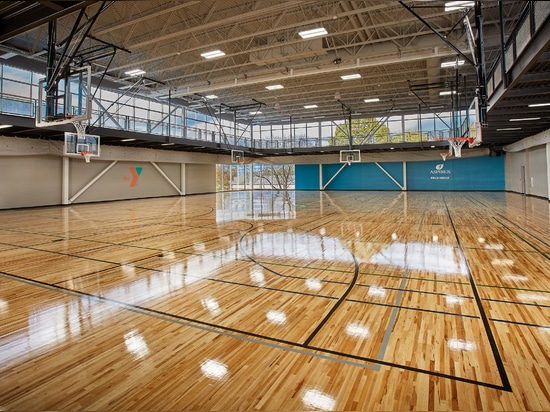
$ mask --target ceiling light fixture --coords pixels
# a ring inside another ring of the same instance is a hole
[[[463,65],[465,62],[464,60],[460,60],[456,61],[456,60],[454,61],[442,62],[441,64],[441,68],[450,67],[454,67]]]
[[[268,90],[275,90],[284,88],[284,86],[280,84],[275,84],[277,85],[271,85],[264,87]]]
[[[357,73],[356,74],[342,75],[341,78],[343,80],[349,80],[354,79],[361,78],[361,75]]]
[[[472,7],[474,6],[474,1],[453,1],[445,3],[445,12],[460,10]]]
[[[523,118],[509,119],[510,122],[525,121],[538,120],[542,119],[539,117],[533,117],[529,118]]]
[[[168,146],[175,145],[175,143],[162,143],[161,146]]]
[[[219,50],[215,50],[209,52],[201,53],[201,55],[203,58],[210,59],[224,56],[225,54],[223,51]]]
[[[310,104],[312,105],[305,105],[304,108],[307,109],[317,108],[319,106],[315,104]]]
[[[498,128],[495,130],[500,131],[510,131],[519,130],[522,128],[520,127],[512,127],[508,128]]]
[[[129,142],[137,140],[134,138],[127,138],[129,139],[124,139],[120,141],[122,142]]]
[[[0,58],[5,59],[6,59],[6,60],[11,58],[15,56],[17,56],[17,54],[13,52],[7,52],[5,53],[1,55],[0,54]]]
[[[134,77],[135,76],[142,75],[146,73],[144,70],[140,69],[132,69],[134,70],[126,71],[125,73],[126,75]]]
[[[367,98],[369,99],[364,99],[364,102],[367,103],[379,102],[381,100],[378,98]]]
[[[533,104],[529,104],[528,107],[537,107],[550,106],[550,102],[548,103],[541,103]]]
[[[2,129],[12,127],[12,125],[7,125],[7,124],[5,125],[0,125],[0,129]]]
[[[217,99],[218,97],[217,95],[211,94],[210,95],[206,95],[205,98],[208,99],[212,100],[213,99]]]
[[[304,31],[297,33],[304,39],[306,39],[321,36],[328,34],[328,33],[325,28],[320,27],[322,28],[318,28]]]
[[[456,94],[456,91],[442,91],[438,94],[441,96],[449,95],[454,94]]]

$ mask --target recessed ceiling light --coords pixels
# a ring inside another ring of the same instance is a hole
[[[134,70],[126,71],[125,73],[126,75],[131,76],[136,76],[141,75],[147,73],[143,70],[139,69],[132,69]]]
[[[17,55],[16,53],[12,52],[7,52],[5,53],[1,55],[0,54],[0,58],[7,59],[9,59]]]
[[[215,50],[209,52],[201,53],[201,56],[207,59],[210,59],[223,56],[226,54],[223,51],[219,50]]]
[[[129,139],[124,139],[120,141],[122,142],[127,142],[134,141],[137,139],[131,138],[127,138]]]
[[[452,11],[459,10],[472,7],[474,6],[474,2],[472,1],[453,1],[445,3],[445,11],[447,12]]]
[[[508,128],[498,128],[495,130],[500,131],[508,131],[519,130],[522,128],[520,127],[512,127]]]
[[[447,95],[456,94],[456,91],[442,91],[438,94],[441,96]]]
[[[266,89],[271,90],[275,90],[284,88],[284,86],[280,84],[275,84],[277,85],[270,85],[265,87]]]
[[[217,95],[211,94],[210,95],[206,95],[205,98],[212,100],[213,99],[217,99],[218,97]]]
[[[361,75],[357,73],[356,74],[342,75],[341,78],[343,80],[349,80],[354,79],[361,78]]]
[[[548,103],[543,103],[533,104],[529,104],[528,107],[537,107],[550,106],[550,102]]]
[[[299,35],[304,39],[321,36],[328,34],[328,33],[325,28],[318,28],[309,30],[299,32]]]
[[[304,108],[307,109],[317,108],[319,106],[315,104],[310,104],[312,105],[304,105]]]
[[[364,102],[367,103],[377,102],[381,100],[378,98],[367,98],[369,99],[364,99]]]
[[[175,143],[163,143],[160,145],[165,146],[175,145]]]
[[[508,120],[512,122],[521,121],[525,121],[538,120],[542,119],[539,117],[533,117],[529,118],[522,118],[510,119]]]
[[[12,125],[0,125],[0,129],[2,129],[12,127]]]
[[[455,61],[442,62],[441,65],[442,68],[447,67],[454,67],[463,65],[466,62],[463,60],[458,60],[458,63],[455,59]]]

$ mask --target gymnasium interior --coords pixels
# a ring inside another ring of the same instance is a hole
[[[95,1],[0,1],[0,410],[550,410],[550,3],[545,1],[213,0]]]

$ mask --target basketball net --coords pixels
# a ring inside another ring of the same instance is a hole
[[[79,121],[75,122],[72,122],[76,130],[78,138],[80,139],[84,139],[85,138],[86,130],[87,125]]]
[[[452,155],[452,152],[440,152],[440,154],[444,162],[446,160],[447,156]]]
[[[465,137],[463,138],[449,138],[447,139],[451,147],[451,150],[455,152],[454,153],[455,157],[460,158],[461,156],[461,150],[463,146],[466,142],[471,142],[475,139],[471,138]]]
[[[86,129],[87,125],[79,121],[75,121],[77,122],[72,122],[76,130],[78,138],[78,140],[85,140],[86,134]],[[90,163],[91,156],[93,155],[93,151],[81,151],[80,154],[85,159],[86,163]]]
[[[86,162],[86,163],[90,163],[91,155],[92,157],[93,152],[89,151],[83,151],[79,153],[83,156]]]

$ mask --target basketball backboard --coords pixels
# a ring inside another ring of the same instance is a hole
[[[477,95],[473,100],[469,107],[467,117],[468,115],[468,122],[469,126],[468,137],[473,139],[471,143],[469,143],[469,147],[474,147],[479,145],[482,141],[482,131],[480,118],[479,101]]]
[[[85,67],[73,69],[67,77],[59,79],[56,90],[46,91],[46,79],[40,79],[39,84],[35,123],[37,127],[46,127],[58,124],[70,123],[87,120],[91,119],[91,97],[89,94],[91,87],[91,69],[89,65]]]
[[[244,162],[244,151],[240,150],[232,150],[231,153],[231,159],[232,163],[236,163],[241,164]]]
[[[360,150],[356,149],[352,150],[341,150],[340,153],[340,163],[347,163],[349,164],[362,161],[361,160],[360,154]]]
[[[83,136],[79,137],[78,133],[69,132],[65,132],[64,139],[64,155],[71,156],[83,156],[83,152],[89,153],[92,157],[96,157],[100,156],[100,136],[96,135],[84,134]]]

